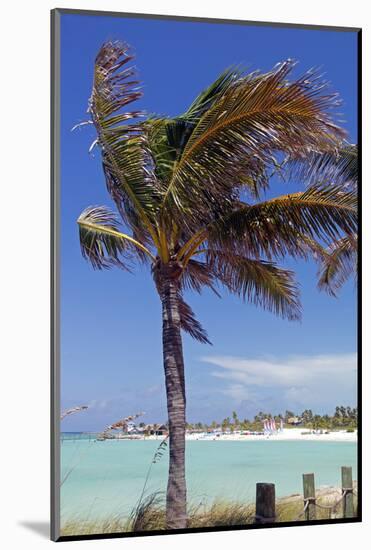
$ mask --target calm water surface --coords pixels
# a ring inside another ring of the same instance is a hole
[[[302,473],[314,472],[317,486],[333,485],[340,486],[340,469],[342,465],[353,466],[353,477],[357,479],[357,445],[352,442],[274,441],[187,441],[187,467],[188,501],[195,504],[221,499],[253,501],[256,481],[275,482],[277,497],[301,492]],[[62,521],[76,516],[86,519],[100,519],[118,514],[128,516],[140,497],[146,475],[160,441],[125,441],[121,440],[98,442],[93,439],[64,440],[61,445],[61,480],[65,479],[61,489],[61,509]],[[168,453],[166,450],[160,461],[152,466],[146,493],[166,490],[168,462]]]

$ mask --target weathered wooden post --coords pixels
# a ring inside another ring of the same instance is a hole
[[[304,505],[307,506],[305,512],[305,520],[312,520],[316,519],[316,510],[315,501],[316,503],[315,494],[315,488],[314,473],[308,474],[303,474],[303,487]]]
[[[275,485],[271,483],[256,483],[256,506],[255,523],[260,524],[270,523],[274,523],[276,518],[275,507]]]
[[[346,466],[342,466],[341,470],[342,484],[342,490],[345,494],[343,500],[343,518],[350,518],[354,517],[354,508],[353,491],[352,468]]]

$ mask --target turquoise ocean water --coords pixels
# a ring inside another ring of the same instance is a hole
[[[340,469],[342,465],[353,466],[353,478],[357,480],[357,444],[352,442],[278,441],[187,441],[187,469],[188,501],[195,504],[212,502],[216,499],[226,499],[250,502],[254,500],[256,482],[272,482],[276,484],[277,497],[301,492],[302,473],[315,472],[316,487],[329,485],[340,486]],[[65,479],[61,488],[61,512],[62,522],[68,519],[101,519],[118,515],[127,517],[139,499],[147,472],[160,441],[118,440],[100,442],[77,437],[72,439],[63,439],[61,446],[61,480]],[[152,466],[146,493],[166,490],[168,462],[168,453],[166,450],[160,461]]]

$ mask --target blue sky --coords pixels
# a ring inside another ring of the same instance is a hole
[[[183,112],[197,94],[229,66],[240,63],[248,69],[269,70],[278,62],[291,57],[299,61],[293,76],[319,65],[342,98],[343,126],[349,131],[349,141],[356,142],[356,79],[356,33],[320,31],[234,25],[117,18],[66,14],[62,16],[61,133],[61,265],[61,371],[63,408],[83,404],[89,405],[88,411],[63,420],[62,430],[98,430],[121,417],[144,409],[147,421],[166,420],[161,341],[161,307],[149,273],[140,268],[131,274],[119,270],[95,271],[81,258],[76,220],[85,206],[99,204],[111,205],[106,190],[98,151],[93,157],[87,153],[95,134],[87,126],[71,133],[72,126],[86,119],[87,100],[90,94],[94,59],[101,44],[108,39],[124,40],[133,46],[144,96],[137,105],[149,112],[172,115]],[[187,297],[213,342],[213,347],[202,345],[184,336],[189,421],[221,419],[236,410],[241,417],[251,417],[260,410],[283,411],[287,409],[301,410],[308,407],[321,411],[331,412],[336,404],[356,405],[356,294],[353,282],[347,283],[337,300],[316,291],[315,264],[289,261],[284,264],[294,269],[301,286],[303,317],[302,323],[284,321],[224,293],[221,301],[210,292]],[[272,181],[272,194],[296,190],[298,186]]]

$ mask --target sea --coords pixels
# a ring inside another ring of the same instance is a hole
[[[207,505],[219,500],[254,502],[257,481],[275,483],[277,497],[302,493],[302,474],[314,472],[316,487],[334,486],[341,487],[341,466],[353,466],[353,478],[357,480],[357,444],[353,442],[303,441],[198,441],[186,441],[186,471],[188,503],[197,506]],[[94,435],[76,434],[62,434],[61,445],[61,523],[71,519],[102,520],[114,517],[128,518],[142,496],[154,493],[165,494],[168,468],[168,448],[153,462],[160,440],[113,440],[97,441]]]

